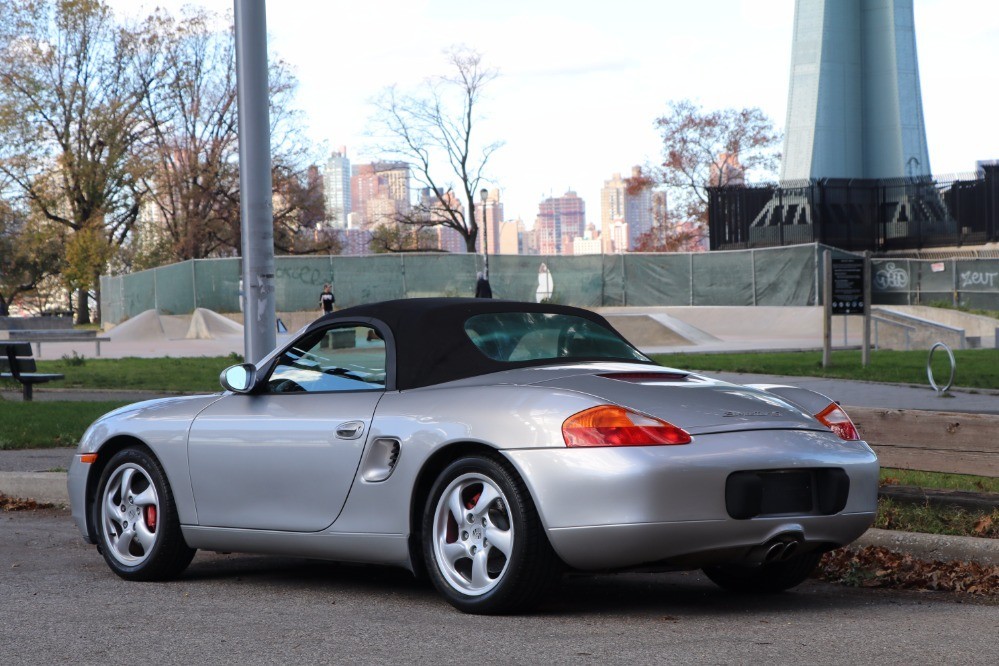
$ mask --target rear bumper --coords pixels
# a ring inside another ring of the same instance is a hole
[[[851,542],[863,534],[873,522],[875,513],[853,513],[833,516],[660,523],[633,524],[551,529],[547,532],[553,548],[569,566],[582,570],[598,570],[657,565],[681,568],[699,568],[713,564],[753,561],[754,553],[768,543],[790,534],[799,541],[798,552],[831,548]]]
[[[790,430],[771,430],[696,436],[691,444],[680,446],[518,450],[505,452],[527,484],[554,549],[569,566],[585,570],[619,568],[658,563],[697,567],[722,561],[742,561],[751,550],[782,534],[793,534],[804,550],[840,546],[855,540],[872,524],[876,510],[879,466],[875,454],[864,442],[844,442],[831,433]],[[733,472],[752,470],[792,470],[840,468],[849,478],[849,492],[841,512],[825,516],[819,511],[735,519],[726,506],[726,481]]]

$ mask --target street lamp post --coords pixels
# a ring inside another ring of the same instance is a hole
[[[480,195],[482,214],[483,243],[484,253],[484,267],[483,276],[488,282],[489,278],[489,267],[488,244],[488,230],[486,204],[488,193],[487,189],[483,188],[480,191]]]

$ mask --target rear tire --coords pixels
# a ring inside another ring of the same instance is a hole
[[[476,455],[457,460],[442,471],[433,485],[425,506],[422,524],[423,553],[428,575],[435,587],[448,602],[463,612],[479,614],[503,614],[528,610],[536,606],[560,578],[561,564],[551,547],[526,487],[509,464],[484,456]]]
[[[786,560],[755,565],[732,564],[707,567],[703,569],[708,578],[721,587],[730,591],[742,593],[776,593],[795,587],[808,578],[817,566],[821,558],[821,553],[812,552],[794,556]]]
[[[164,472],[158,461],[143,447],[130,447],[120,451],[112,457],[101,476],[93,508],[93,519],[96,526],[98,547],[110,568],[123,579],[139,581],[156,581],[172,579],[181,573],[190,563],[196,551],[188,547],[182,536],[175,504]]]

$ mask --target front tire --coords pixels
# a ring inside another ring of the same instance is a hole
[[[509,465],[478,454],[457,460],[442,471],[433,486],[425,507],[422,526],[424,559],[430,579],[447,601],[463,612],[482,614],[501,614],[527,610],[535,606],[559,579],[560,563],[551,547],[526,487]]]
[[[158,461],[144,448],[131,447],[121,450],[111,458],[100,479],[93,509],[99,547],[109,567],[122,578],[139,581],[155,581],[173,579],[186,568],[196,552],[188,547],[181,534],[178,515],[164,471]]]
[[[797,586],[810,576],[817,566],[821,558],[821,553],[813,552],[793,556],[786,560],[755,565],[743,565],[739,564],[712,566],[702,569],[708,578],[721,587],[727,590],[742,593],[756,593],[767,594],[780,592]]]

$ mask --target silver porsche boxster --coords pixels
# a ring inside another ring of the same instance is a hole
[[[566,306],[472,299],[410,299],[354,307],[321,317],[256,365],[241,363],[222,372],[223,393],[140,402],[104,415],[85,432],[68,474],[72,514],[86,541],[96,544],[112,571],[129,580],[163,580],[181,575],[198,549],[276,554],[403,567],[430,579],[445,599],[463,612],[502,613],[527,609],[541,602],[564,571],[703,569],[714,582],[731,590],[769,592],[795,587],[815,568],[822,553],[855,540],[871,525],[876,510],[878,460],[837,403],[814,392],[786,386],[741,386],[658,365],[640,352],[596,313]]]

